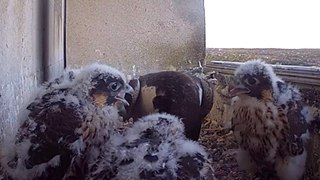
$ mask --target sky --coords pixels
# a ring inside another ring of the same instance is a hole
[[[205,0],[206,30],[206,44],[207,48],[282,48],[286,49],[297,48],[320,48],[320,0]]]

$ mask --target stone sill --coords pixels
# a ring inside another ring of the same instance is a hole
[[[276,74],[283,78],[286,81],[291,82],[300,86],[301,87],[305,88],[312,87],[320,90],[320,67],[310,67],[302,66],[282,65],[272,65],[273,68]],[[212,61],[208,63],[207,62],[206,67],[209,71],[213,71],[217,72],[222,75],[232,76],[234,72],[235,69],[241,64],[243,64],[241,62],[219,61]]]

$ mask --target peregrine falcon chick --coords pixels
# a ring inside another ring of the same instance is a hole
[[[85,164],[94,160],[100,155],[100,146],[109,139],[120,119],[119,113],[125,109],[123,105],[128,105],[128,102],[124,99],[125,93],[131,93],[132,89],[126,82],[125,77],[120,71],[106,65],[95,64],[86,67],[76,72],[76,75],[69,72],[54,82],[48,83],[43,86],[38,96],[27,108],[27,113],[21,120],[23,123],[18,130],[15,140],[1,144],[1,164],[7,174],[13,179],[58,179],[81,176],[82,171],[72,172],[75,167],[83,168],[84,173],[86,168]],[[83,165],[76,164],[81,161]]]
[[[105,177],[103,171],[109,169],[115,169],[115,174],[114,179],[124,180],[129,179],[138,180],[142,179],[155,180],[165,180],[170,179],[174,180],[195,179],[212,179],[214,178],[212,169],[210,169],[209,161],[205,150],[196,142],[187,139],[184,134],[184,128],[180,119],[175,116],[163,113],[157,113],[145,116],[138,120],[132,127],[128,128],[121,140],[117,137],[112,141],[117,142],[117,148],[112,148],[118,150],[116,154],[116,160],[110,161],[110,153],[106,153],[103,159],[107,159],[95,163],[97,171],[92,173],[97,177]],[[116,161],[117,168],[110,168],[110,162]]]
[[[307,153],[305,145],[308,138],[308,122],[302,112],[303,107],[300,96],[299,90],[293,86],[284,82],[281,78],[277,77],[271,66],[259,60],[252,60],[241,65],[236,69],[234,79],[235,81],[234,86],[230,91],[230,95],[239,97],[233,105],[234,111],[232,121],[233,132],[239,145],[238,158],[238,163],[240,167],[254,174],[258,174],[263,179],[274,179],[279,178],[285,180],[301,179],[304,173]]]

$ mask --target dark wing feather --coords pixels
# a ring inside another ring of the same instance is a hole
[[[79,137],[75,133],[75,129],[81,125],[82,116],[79,110],[79,104],[67,102],[63,95],[67,96],[68,89],[56,90],[43,96],[39,102],[35,104],[34,103],[27,109],[31,110],[28,116],[29,120],[25,121],[18,131],[16,145],[30,139],[31,145],[28,151],[28,157],[25,162],[27,168],[29,169],[35,166],[49,161],[57,155],[60,155],[60,165],[54,168],[48,169],[46,175],[62,176],[63,175],[58,173],[66,172],[65,171],[71,160],[71,155],[72,153],[69,149],[69,144],[75,141]]]
[[[188,155],[180,158],[178,164],[179,167],[177,173],[178,173],[177,178],[178,176],[178,180],[191,179],[199,179],[201,178],[200,171],[204,166],[205,160],[204,156],[202,156],[202,155],[198,153],[192,156]]]
[[[214,99],[214,85],[207,80],[201,78],[195,77],[194,77],[198,82],[200,85],[202,89],[202,100],[200,114],[200,119],[202,119],[203,120],[211,110],[213,105]]]
[[[202,122],[202,119],[200,119],[200,103],[198,91],[198,87],[194,79],[190,76],[181,72],[165,71],[166,72],[153,73],[145,75],[140,77],[140,81],[141,87],[155,87],[156,91],[156,95],[153,100],[153,104],[154,108],[159,110],[159,112],[164,112],[175,115],[182,118],[182,120],[185,126],[185,130],[187,138],[194,140],[198,140]],[[148,114],[141,114],[140,116],[147,115]]]
[[[158,112],[164,112],[175,115],[182,118],[184,123],[187,138],[194,140],[198,140],[202,122],[204,118],[211,110],[213,103],[213,85],[204,79],[184,73],[171,71],[163,71],[165,72],[152,73],[140,76],[138,81],[135,79],[130,81],[130,85],[135,89],[135,94],[126,94],[126,99],[132,102],[130,108],[128,108],[128,116],[124,119],[128,119],[131,117],[136,120],[141,117],[157,111]],[[199,92],[201,87],[202,95],[201,103],[200,105]],[[148,88],[154,88],[155,92],[146,92]],[[152,103],[143,102],[152,98]],[[147,98],[147,93],[149,93]],[[152,107],[145,107],[150,106]]]
[[[299,155],[303,153],[304,149],[304,145],[302,137],[302,135],[306,133],[310,126],[307,122],[303,114],[301,113],[303,106],[302,102],[295,102],[295,107],[288,110],[287,115],[289,126],[290,127],[289,132],[289,140],[288,138],[289,146],[289,153],[292,155]]]
[[[288,144],[288,148],[289,154],[294,156],[303,153],[304,149],[304,144],[302,139],[302,135],[306,133],[310,126],[307,121],[305,116],[302,112],[303,108],[307,108],[307,106],[303,100],[302,99],[299,90],[292,85],[284,82],[278,81],[277,84],[279,91],[280,96],[288,96],[286,102],[281,102],[280,99],[276,99],[277,104],[283,109],[287,110],[287,117],[289,125],[288,139],[287,140]]]

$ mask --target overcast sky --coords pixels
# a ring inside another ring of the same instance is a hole
[[[207,48],[320,48],[320,0],[205,0],[206,24],[206,42]]]

